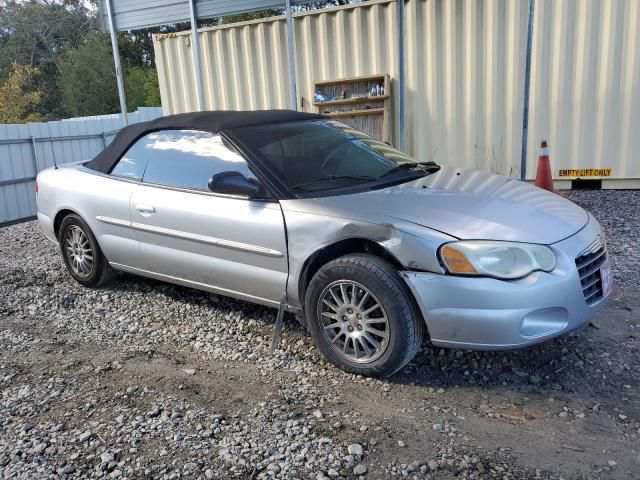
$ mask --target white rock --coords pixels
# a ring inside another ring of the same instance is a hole
[[[354,475],[358,476],[363,475],[367,473],[367,468],[364,464],[360,464],[356,466],[353,471]]]
[[[359,444],[352,444],[348,446],[348,453],[351,455],[357,455],[359,456],[363,454],[363,447]]]
[[[101,456],[101,462],[103,463],[107,463],[107,464],[115,460],[115,457],[113,453],[109,452],[104,452]]]

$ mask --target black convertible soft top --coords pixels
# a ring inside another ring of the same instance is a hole
[[[263,110],[261,111],[212,111],[188,113],[166,116],[149,121],[130,125],[120,130],[111,143],[100,153],[84,166],[108,174],[114,166],[134,142],[143,136],[154,131],[191,129],[209,131],[215,133],[228,129],[239,127],[327,118],[319,114],[299,112],[288,110]]]

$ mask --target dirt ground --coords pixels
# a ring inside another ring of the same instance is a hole
[[[105,290],[93,291],[76,286],[64,271],[55,246],[39,236],[34,222],[0,229],[0,475],[4,478],[183,478],[270,477],[287,478],[365,477],[370,478],[581,478],[640,479],[640,291],[628,282],[638,274],[614,268],[618,285],[607,308],[584,327],[568,335],[528,349],[508,352],[468,352],[435,348],[426,341],[416,359],[397,375],[385,382],[348,375],[325,363],[293,318],[288,318],[280,349],[272,355],[268,350],[275,311],[125,274]],[[610,235],[610,251],[620,251],[615,233]],[[356,443],[363,451],[347,449]]]

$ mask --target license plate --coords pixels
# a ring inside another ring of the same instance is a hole
[[[600,273],[603,290],[603,297],[607,296],[611,293],[613,286],[613,277],[609,258],[607,258],[600,268]]]

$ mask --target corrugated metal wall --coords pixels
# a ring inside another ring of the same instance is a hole
[[[372,2],[365,7],[326,10],[318,13],[296,17],[294,23],[294,36],[296,44],[296,74],[298,95],[304,97],[305,110],[315,112],[312,102],[314,82],[322,80],[367,75],[389,73],[391,78],[391,87],[392,105],[397,105],[397,47],[396,18],[397,8],[395,2]],[[394,118],[397,114],[397,110],[390,115]],[[396,138],[397,130],[391,135]]]
[[[410,0],[406,2],[406,120],[408,152],[420,159],[432,159],[441,163],[471,167],[519,177],[522,141],[528,2],[504,0]],[[549,137],[555,176],[560,168],[611,166],[615,177],[640,178],[639,144],[640,116],[639,1],[601,1],[537,0],[535,11],[531,84],[527,178],[534,178],[540,137]],[[396,1],[378,1],[302,14],[294,17],[298,95],[304,98],[305,110],[310,110],[313,81],[345,76],[390,73],[392,80],[392,97],[397,109],[397,80]],[[289,108],[289,92],[285,23],[282,16],[262,21],[200,30],[206,109]],[[154,39],[164,113],[188,112],[197,109],[189,35],[185,33]],[[391,115],[397,139],[397,110]]]
[[[272,21],[255,22],[227,28],[203,29],[199,34],[203,72],[205,103],[207,109],[249,109],[288,108],[289,89],[286,47],[286,26],[282,16]],[[197,110],[197,103],[190,37],[188,33],[178,35],[172,34],[154,38],[154,43],[163,107],[166,114]]]
[[[526,3],[495,0],[476,2],[411,0],[407,4],[406,124],[407,128],[407,151],[422,159],[427,158],[444,163],[464,165],[515,175],[508,159],[520,157],[524,72],[514,64],[524,65],[527,20]],[[296,46],[296,73],[299,96],[303,98],[305,110],[314,110],[310,104],[314,81],[343,77],[382,73],[390,73],[392,80],[392,103],[397,110],[397,5],[395,1],[374,1],[359,5],[318,11],[293,17]],[[289,107],[288,66],[286,52],[286,25],[282,16],[259,22],[249,22],[235,26],[202,29],[200,33],[206,109],[257,109]],[[180,34],[155,39],[155,45],[163,103],[166,114],[197,110],[194,78],[189,36]],[[396,125],[393,136],[397,139],[397,111],[392,112],[392,124]]]
[[[34,179],[37,172],[54,164],[54,159],[59,164],[92,158],[110,142],[115,134],[123,125],[119,114],[77,118],[45,123],[41,122],[15,125],[0,125],[0,224],[34,216],[36,212],[34,189]],[[134,123],[152,119],[162,115],[161,108],[140,108],[137,112],[129,113],[129,122]]]
[[[524,72],[527,26],[527,2],[504,0],[468,1],[438,0],[420,1],[412,0],[406,5],[407,91],[407,145],[410,152],[420,159],[432,159],[438,162],[470,167],[518,177],[522,130],[522,114],[524,102]]]
[[[640,1],[636,0],[536,0],[532,57],[530,128],[528,147],[528,177],[533,178],[541,137],[548,137],[550,144],[551,161],[555,164],[554,177],[560,168],[612,168],[614,177],[640,179],[640,31]]]

